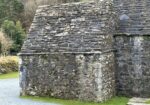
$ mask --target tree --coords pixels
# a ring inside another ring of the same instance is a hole
[[[10,49],[12,46],[12,40],[6,36],[5,36],[3,32],[0,31],[0,54],[3,55],[7,55],[8,54]]]
[[[11,20],[15,22],[21,19],[21,16],[24,10],[24,7],[22,3],[17,0],[0,0],[0,26],[2,24],[4,20]]]
[[[20,22],[21,21],[17,21],[16,24],[12,21],[6,20],[5,20],[2,25],[2,29],[3,31],[7,36],[8,37],[13,40],[13,44],[11,50],[10,48],[11,53],[18,52],[20,51],[22,45],[25,38],[25,31],[24,31]]]

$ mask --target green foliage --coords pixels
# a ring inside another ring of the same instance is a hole
[[[10,49],[12,46],[12,40],[6,36],[3,32],[0,31],[0,54],[3,55],[7,55],[9,53]]]
[[[0,26],[2,24],[4,20],[10,20],[15,21],[20,20],[21,15],[24,10],[24,7],[22,3],[17,0],[0,0]]]
[[[2,29],[5,34],[10,38],[13,40],[13,44],[11,50],[9,51],[14,52],[19,52],[23,43],[25,36],[25,32],[22,27],[21,23],[18,21],[17,20],[16,25],[13,21],[5,20],[2,25]]]
[[[12,36],[15,32],[15,27],[16,29],[15,24],[13,21],[11,21],[5,20],[2,25],[3,32],[7,34],[7,35],[13,39],[12,37],[14,36]]]
[[[149,105],[150,103],[150,99],[146,101],[146,102],[144,103]]]
[[[3,56],[5,57],[0,57],[0,73],[5,74],[10,72],[14,72],[18,71],[19,59],[17,56],[5,56],[7,57]]]
[[[53,103],[64,105],[126,105],[129,99],[125,97],[115,97],[108,101],[103,103],[99,103],[89,102],[85,102],[73,100],[66,100],[58,99],[50,98],[46,97],[48,98],[40,97],[26,96],[21,96],[21,98],[30,99],[36,101],[40,101],[44,102]]]

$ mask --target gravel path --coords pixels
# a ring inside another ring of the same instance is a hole
[[[3,79],[5,80],[0,80],[0,105],[59,105],[57,104],[52,104],[54,103],[50,104],[51,103],[38,102],[30,100],[24,99],[20,99],[19,96],[19,89],[20,91],[19,84],[19,80],[17,79]]]

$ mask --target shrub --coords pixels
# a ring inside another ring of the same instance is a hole
[[[9,56],[3,57],[5,56],[1,57],[0,58],[0,74],[5,74],[5,73],[18,71],[18,67],[19,59],[17,56]]]
[[[11,53],[15,53],[14,52],[16,53],[20,51],[22,45],[25,38],[25,32],[22,27],[20,22],[18,22],[20,21],[16,22],[16,25],[13,21],[5,20],[2,25],[2,29],[3,31],[7,36],[8,37],[12,40],[13,40],[13,44],[11,49],[10,50]]]
[[[0,54],[3,55],[7,55],[12,45],[12,40],[11,42],[10,38],[8,38],[8,37],[4,35],[4,33],[0,31]]]

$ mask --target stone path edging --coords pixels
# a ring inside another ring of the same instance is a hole
[[[150,105],[150,104],[146,104],[146,102],[150,100],[149,98],[139,98],[133,97],[135,98],[131,98],[128,103],[127,105]]]

